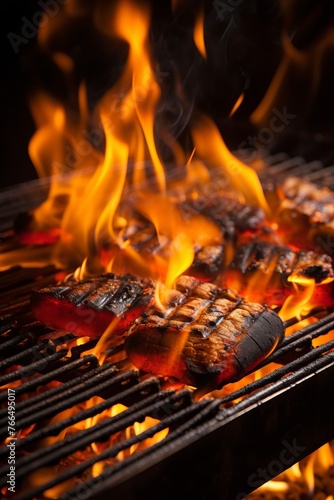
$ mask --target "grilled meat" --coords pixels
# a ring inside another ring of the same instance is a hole
[[[225,258],[225,245],[209,245],[197,248],[195,245],[195,252],[194,259],[192,264],[185,273],[187,275],[192,276],[202,281],[210,281],[215,280],[221,271],[223,267]]]
[[[119,238],[122,242],[121,246],[114,244],[110,244],[101,249],[100,256],[102,264],[107,265],[111,260],[113,263],[113,271],[121,275],[125,271],[138,275],[146,275],[150,272],[150,276],[154,279],[166,273],[169,260],[170,244],[170,239],[161,235],[158,237],[154,226],[149,222],[139,218],[133,219],[123,231]],[[217,241],[204,246],[200,241],[194,245],[194,256],[192,264],[184,273],[193,276],[204,281],[209,281],[215,278],[221,269],[224,261],[224,245]],[[134,251],[141,258],[133,258]],[[147,262],[150,262],[149,269],[147,267]]]
[[[251,370],[277,346],[284,336],[284,326],[278,315],[271,309],[255,303],[249,303],[234,291],[220,288],[210,283],[204,283],[187,276],[181,276],[177,281],[175,293],[183,295],[183,300],[178,299],[178,305],[163,311],[154,305],[144,312],[129,329],[125,342],[125,351],[135,367],[146,372],[173,378],[198,388],[209,390],[219,388],[227,383],[240,379]]]
[[[88,336],[95,338],[101,336],[108,326],[115,320],[113,334],[121,336],[129,326],[153,301],[154,285],[151,280],[141,279],[131,275],[118,276],[110,273],[77,282],[72,277],[63,283],[54,286],[50,286],[33,292],[31,298],[31,306],[36,318],[51,328],[65,330],[80,336]]]
[[[261,227],[265,220],[265,212],[260,208],[256,208],[243,204],[233,197],[229,197],[226,193],[215,193],[212,195],[201,196],[194,199],[189,199],[177,205],[185,217],[195,214],[201,214],[214,222],[221,230],[225,238],[228,238],[234,241],[239,234],[248,231],[256,231]]]
[[[175,289],[168,292],[165,308],[154,302],[154,282],[131,275],[118,276],[110,273],[78,282],[71,278],[61,284],[32,292],[31,304],[36,318],[52,328],[66,330],[82,336],[99,337],[115,319],[112,335],[126,334],[125,349],[130,360],[138,369],[162,376],[173,377],[185,383],[208,390],[220,387],[224,384],[241,378],[270,353],[282,339],[284,334],[283,323],[277,314],[266,306],[248,302],[234,291],[222,289],[211,283],[206,283],[189,276],[182,276],[177,280]]]
[[[290,177],[283,182],[279,188],[282,200],[281,207],[290,209],[305,215],[308,217],[311,223],[324,224],[329,224],[334,230],[334,193],[327,188],[320,187],[310,182],[302,180],[299,178]]]
[[[225,263],[227,258],[225,253],[226,239],[234,243],[239,236],[263,230],[265,215],[262,209],[249,206],[241,203],[236,199],[221,193],[214,193],[210,195],[202,193],[198,198],[177,203],[177,208],[189,230],[190,224],[197,233],[197,241],[194,247],[194,258],[192,264],[183,274],[193,276],[203,281],[211,281],[216,279]],[[147,275],[147,259],[150,259],[150,276],[154,279],[164,274],[164,269],[169,263],[170,239],[162,234],[157,235],[154,225],[139,214],[130,220],[127,226],[119,234],[120,245],[114,244],[106,244],[102,249],[100,255],[102,263],[106,264],[112,260],[114,272],[121,274],[126,271],[137,275]],[[217,232],[211,239],[204,236],[198,229],[197,218],[201,217],[215,226]],[[134,251],[141,258],[132,258]]]
[[[287,179],[279,186],[277,191],[280,202],[276,214],[276,218],[278,225],[278,230],[282,241],[288,244],[292,244],[299,248],[314,249],[318,249],[330,255],[334,255],[334,193],[327,188],[320,187],[310,182],[297,178],[292,177]]]
[[[305,251],[295,251],[290,248],[265,242],[252,242],[239,247],[233,260],[224,275],[224,285],[231,288],[237,288],[240,294],[246,298],[272,306],[281,306],[287,297],[297,292],[293,285],[293,281],[306,284],[307,280],[311,280],[316,284],[313,295],[321,297],[320,305],[329,306],[334,304],[334,292],[332,284],[334,273],[331,257],[325,254],[317,254],[311,250]]]

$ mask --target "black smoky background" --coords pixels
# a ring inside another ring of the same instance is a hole
[[[333,135],[334,127],[333,72],[332,68],[333,52],[331,40],[322,55],[316,89],[309,95],[312,68],[299,74],[298,69],[287,75],[274,105],[281,112],[284,107],[297,118],[265,144],[249,139],[258,137],[260,128],[269,127],[270,110],[262,123],[252,124],[250,117],[262,100],[284,56],[282,33],[287,34],[292,45],[302,51],[311,50],[322,42],[323,34],[333,26],[334,8],[330,0],[311,1],[303,0],[215,0],[211,1],[189,0],[172,1],[168,0],[137,0],[150,6],[152,14],[150,33],[153,67],[161,89],[161,99],[157,108],[156,133],[159,153],[165,162],[173,161],[167,137],[175,137],[190,155],[192,148],[189,125],[197,109],[214,120],[229,148],[234,152],[246,147],[254,148],[265,147],[272,153],[283,151],[292,156],[301,154],[306,160],[321,159],[326,165],[334,161]],[[41,48],[37,42],[37,32],[14,49],[10,33],[22,36],[22,29],[26,21],[32,21],[35,15],[48,0],[12,0],[1,5],[2,38],[1,67],[2,151],[1,188],[33,179],[37,176],[28,154],[28,143],[36,128],[28,106],[28,99],[34,93],[44,89],[64,103],[68,113],[74,117],[78,114],[78,87],[85,80],[89,105],[92,115],[91,128],[96,126],[94,110],[98,101],[120,76],[127,57],[128,47],[124,41],[109,37],[98,29],[94,21],[94,13],[113,3],[112,0],[82,0],[74,2],[81,15],[69,18],[62,15],[61,4],[58,14],[49,20],[50,28],[47,42]],[[204,32],[207,56],[205,60],[197,49],[193,40],[194,23],[200,8],[204,8]],[[68,80],[49,56],[56,51],[70,56],[75,64],[75,70]],[[236,112],[230,116],[233,106],[243,92],[244,99]]]

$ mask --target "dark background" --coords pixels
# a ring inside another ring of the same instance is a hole
[[[166,76],[162,83],[163,95],[166,103],[163,113],[164,119],[169,119],[174,136],[187,141],[187,123],[194,108],[202,110],[214,119],[230,149],[237,149],[242,142],[248,143],[250,135],[256,137],[260,128],[269,126],[270,114],[259,124],[253,126],[248,118],[261,101],[283,57],[282,32],[288,36],[292,45],[302,56],[302,61],[292,66],[285,76],[281,91],[277,93],[275,106],[281,111],[285,105],[289,112],[297,116],[282,133],[277,134],[267,147],[273,152],[284,151],[291,155],[302,154],[307,160],[320,159],[326,164],[334,163],[334,98],[333,58],[334,36],[327,35],[333,29],[334,9],[332,0],[308,1],[234,0],[204,2],[205,12],[205,33],[207,60],[203,59],[196,49],[192,40],[193,23],[201,2],[181,0],[177,13],[172,13],[169,0],[152,1],[153,20],[151,34],[154,56],[159,66],[159,72]],[[2,158],[0,188],[37,178],[27,150],[29,141],[36,128],[27,104],[30,93],[44,88],[65,102],[68,108],[74,110],[73,97],[64,83],[63,77],[50,61],[49,53],[56,50],[64,52],[72,57],[76,65],[74,89],[83,78],[86,82],[92,109],[102,94],[117,80],[127,55],[127,45],[116,40],[111,40],[96,29],[92,20],[92,10],[97,4],[102,5],[104,0],[76,0],[86,14],[66,22],[54,31],[43,51],[37,44],[37,34],[27,39],[22,31],[26,21],[34,22],[34,16],[48,0],[13,0],[1,4],[1,119],[2,123],[1,144]],[[172,116],[179,111],[178,100],[174,93],[176,76],[181,79],[184,92],[184,115],[175,126]],[[9,37],[10,32],[24,37],[24,43],[19,43],[16,54]],[[244,92],[243,103],[233,117],[229,119],[229,114],[240,93]]]

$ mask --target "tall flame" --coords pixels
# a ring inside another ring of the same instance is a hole
[[[202,115],[196,121],[192,128],[193,139],[196,149],[197,154],[211,167],[225,172],[232,186],[240,195],[241,201],[246,202],[254,206],[261,206],[269,216],[270,210],[257,175],[253,169],[245,164],[229,151],[217,127],[211,119]]]
[[[214,123],[205,116],[197,116],[189,123],[193,140],[193,151],[186,165],[187,155],[175,138],[168,138],[170,149],[175,152],[176,163],[183,172],[178,182],[169,181],[165,164],[161,160],[156,141],[155,123],[157,106],[162,98],[162,93],[153,69],[154,63],[150,45],[151,12],[147,4],[124,0],[102,7],[99,3],[93,11],[95,24],[107,37],[124,41],[128,49],[126,61],[117,81],[102,97],[92,113],[89,109],[86,85],[82,81],[78,88],[77,101],[78,116],[71,114],[64,103],[41,93],[32,98],[32,111],[38,128],[29,145],[29,152],[40,177],[54,177],[47,200],[34,211],[34,225],[40,230],[53,231],[57,227],[59,232],[51,234],[59,241],[50,248],[49,260],[61,268],[70,269],[77,268],[76,276],[80,277],[105,271],[132,270],[136,273],[156,279],[159,284],[159,300],[163,303],[165,290],[171,289],[176,278],[190,267],[194,257],[194,245],[200,242],[204,245],[221,244],[221,233],[215,224],[198,215],[184,219],[169,194],[171,187],[184,191],[192,185],[210,181],[212,171],[224,172],[232,188],[239,192],[240,198],[254,205],[260,205],[269,213],[267,204],[255,172],[230,153]],[[149,260],[131,246],[131,242],[123,238],[124,231],[138,213],[154,226],[162,250]],[[194,41],[202,56],[206,57],[204,38],[204,6],[198,12],[194,27]],[[52,56],[56,65],[69,76],[74,70],[74,63],[70,57],[56,53]],[[87,131],[93,115],[101,128],[94,130],[99,139],[98,145],[87,142]],[[74,15],[79,4],[66,7],[64,15]],[[40,35],[40,43],[47,44],[47,28]],[[35,248],[27,259],[36,259],[37,253]]]

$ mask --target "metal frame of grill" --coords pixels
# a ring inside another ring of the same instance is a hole
[[[328,388],[334,381],[334,340],[328,341],[310,351],[311,340],[325,335],[334,329],[334,313],[320,310],[318,321],[287,337],[282,344],[263,364],[275,363],[275,371],[221,399],[208,397],[196,402],[190,389],[164,389],[164,382],[157,377],[144,377],[135,370],[125,371],[108,362],[100,366],[96,357],[88,352],[96,344],[89,342],[69,350],[66,346],[72,335],[64,335],[53,340],[48,337],[49,330],[34,320],[29,310],[29,296],[32,289],[51,282],[56,271],[50,266],[38,270],[38,280],[34,278],[36,270],[17,267],[1,273],[0,296],[4,300],[12,289],[10,299],[0,308],[0,383],[2,387],[21,379],[23,383],[16,388],[16,430],[36,426],[25,438],[16,442],[16,480],[24,486],[15,497],[19,500],[41,499],[46,491],[74,478],[75,482],[58,497],[62,500],[85,498],[98,499],[115,494],[127,499],[148,498],[171,498],[175,493],[202,498],[230,499],[242,497],[334,438],[334,427],[330,416],[331,408]],[[130,436],[77,464],[71,464],[42,485],[33,486],[24,483],[31,472],[56,465],[70,454],[82,450],[96,442],[104,442],[110,435],[123,431],[135,422],[144,420],[147,415],[159,420],[155,426],[136,436]],[[311,179],[319,178],[328,187],[334,168],[319,170],[319,163],[306,164],[299,158],[291,160],[278,155],[265,161],[271,164],[270,176],[302,175]],[[47,437],[56,436],[66,428],[109,409],[116,403],[123,403],[128,409],[120,414],[103,420],[89,428],[70,435],[54,444],[39,448],[38,444]],[[168,427],[171,431],[162,441],[110,465],[96,479],[85,475],[96,462],[114,459],[119,452],[139,443]],[[92,396],[99,396],[102,402],[54,423],[48,423],[49,419],[67,409],[81,404]],[[4,440],[7,436],[6,405],[0,412],[0,434]],[[7,229],[15,212],[8,207],[0,225]],[[0,468],[0,487],[6,485],[7,461]],[[11,238],[3,232],[2,248],[11,248]],[[0,393],[0,404],[7,403],[7,390]],[[0,459],[5,461],[8,448],[1,447]],[[53,387],[46,387],[52,381],[61,382]],[[265,182],[265,173],[259,177]]]

